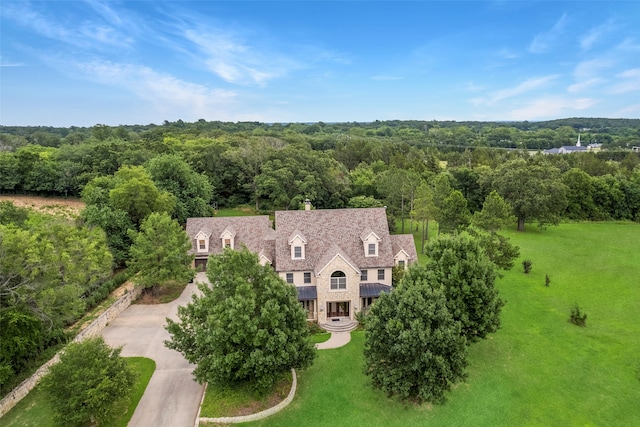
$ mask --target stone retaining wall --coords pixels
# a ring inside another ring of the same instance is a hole
[[[288,406],[294,398],[297,386],[297,378],[295,370],[292,368],[292,387],[287,397],[281,402],[275,406],[258,413],[244,416],[211,418],[201,417],[197,416],[195,427],[198,427],[201,422],[208,423],[230,424],[235,423],[241,423],[260,420],[276,413]]]
[[[96,319],[87,326],[75,337],[74,342],[78,342],[90,337],[98,336],[109,322],[116,318],[123,311],[130,306],[132,302],[141,292],[141,288],[134,288],[134,290],[125,294]],[[59,361],[60,354],[64,349],[59,352],[51,359],[39,368],[33,375],[22,382],[0,401],[0,418],[11,409],[37,385],[41,378],[45,376],[51,366]]]

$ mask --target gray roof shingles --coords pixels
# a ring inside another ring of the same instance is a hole
[[[303,211],[279,211],[275,212],[276,242],[276,271],[314,271],[323,267],[320,263],[334,246],[338,246],[353,262],[357,268],[381,268],[393,266],[393,257],[391,241],[389,233],[385,208],[355,208],[353,209],[335,209]],[[308,241],[305,250],[305,259],[297,260],[292,260],[288,239],[295,231],[302,233]],[[379,243],[379,253],[377,257],[365,257],[364,249],[361,235],[367,228],[376,233],[381,239]]]
[[[197,257],[204,257],[210,254],[218,254],[223,252],[220,236],[227,229],[235,231],[234,246],[235,249],[241,249],[243,245],[253,252],[257,254],[264,249],[270,253],[274,252],[269,247],[268,241],[263,238],[274,237],[273,230],[268,216],[240,216],[236,217],[211,217],[187,218],[186,231],[192,242],[192,248],[191,253],[195,253]],[[196,246],[195,237],[201,230],[209,235],[209,250],[208,254],[200,253],[196,252]]]

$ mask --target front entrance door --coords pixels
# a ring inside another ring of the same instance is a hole
[[[340,302],[327,302],[327,318],[338,318],[343,317],[350,318],[350,301],[342,301]]]

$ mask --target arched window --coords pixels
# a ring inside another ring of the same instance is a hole
[[[335,271],[331,276],[331,289],[334,290],[346,289],[346,276],[344,272],[340,271]]]

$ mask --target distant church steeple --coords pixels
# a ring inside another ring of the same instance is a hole
[[[580,138],[580,134],[578,135],[578,139],[576,145],[578,147],[582,146],[581,145]]]

